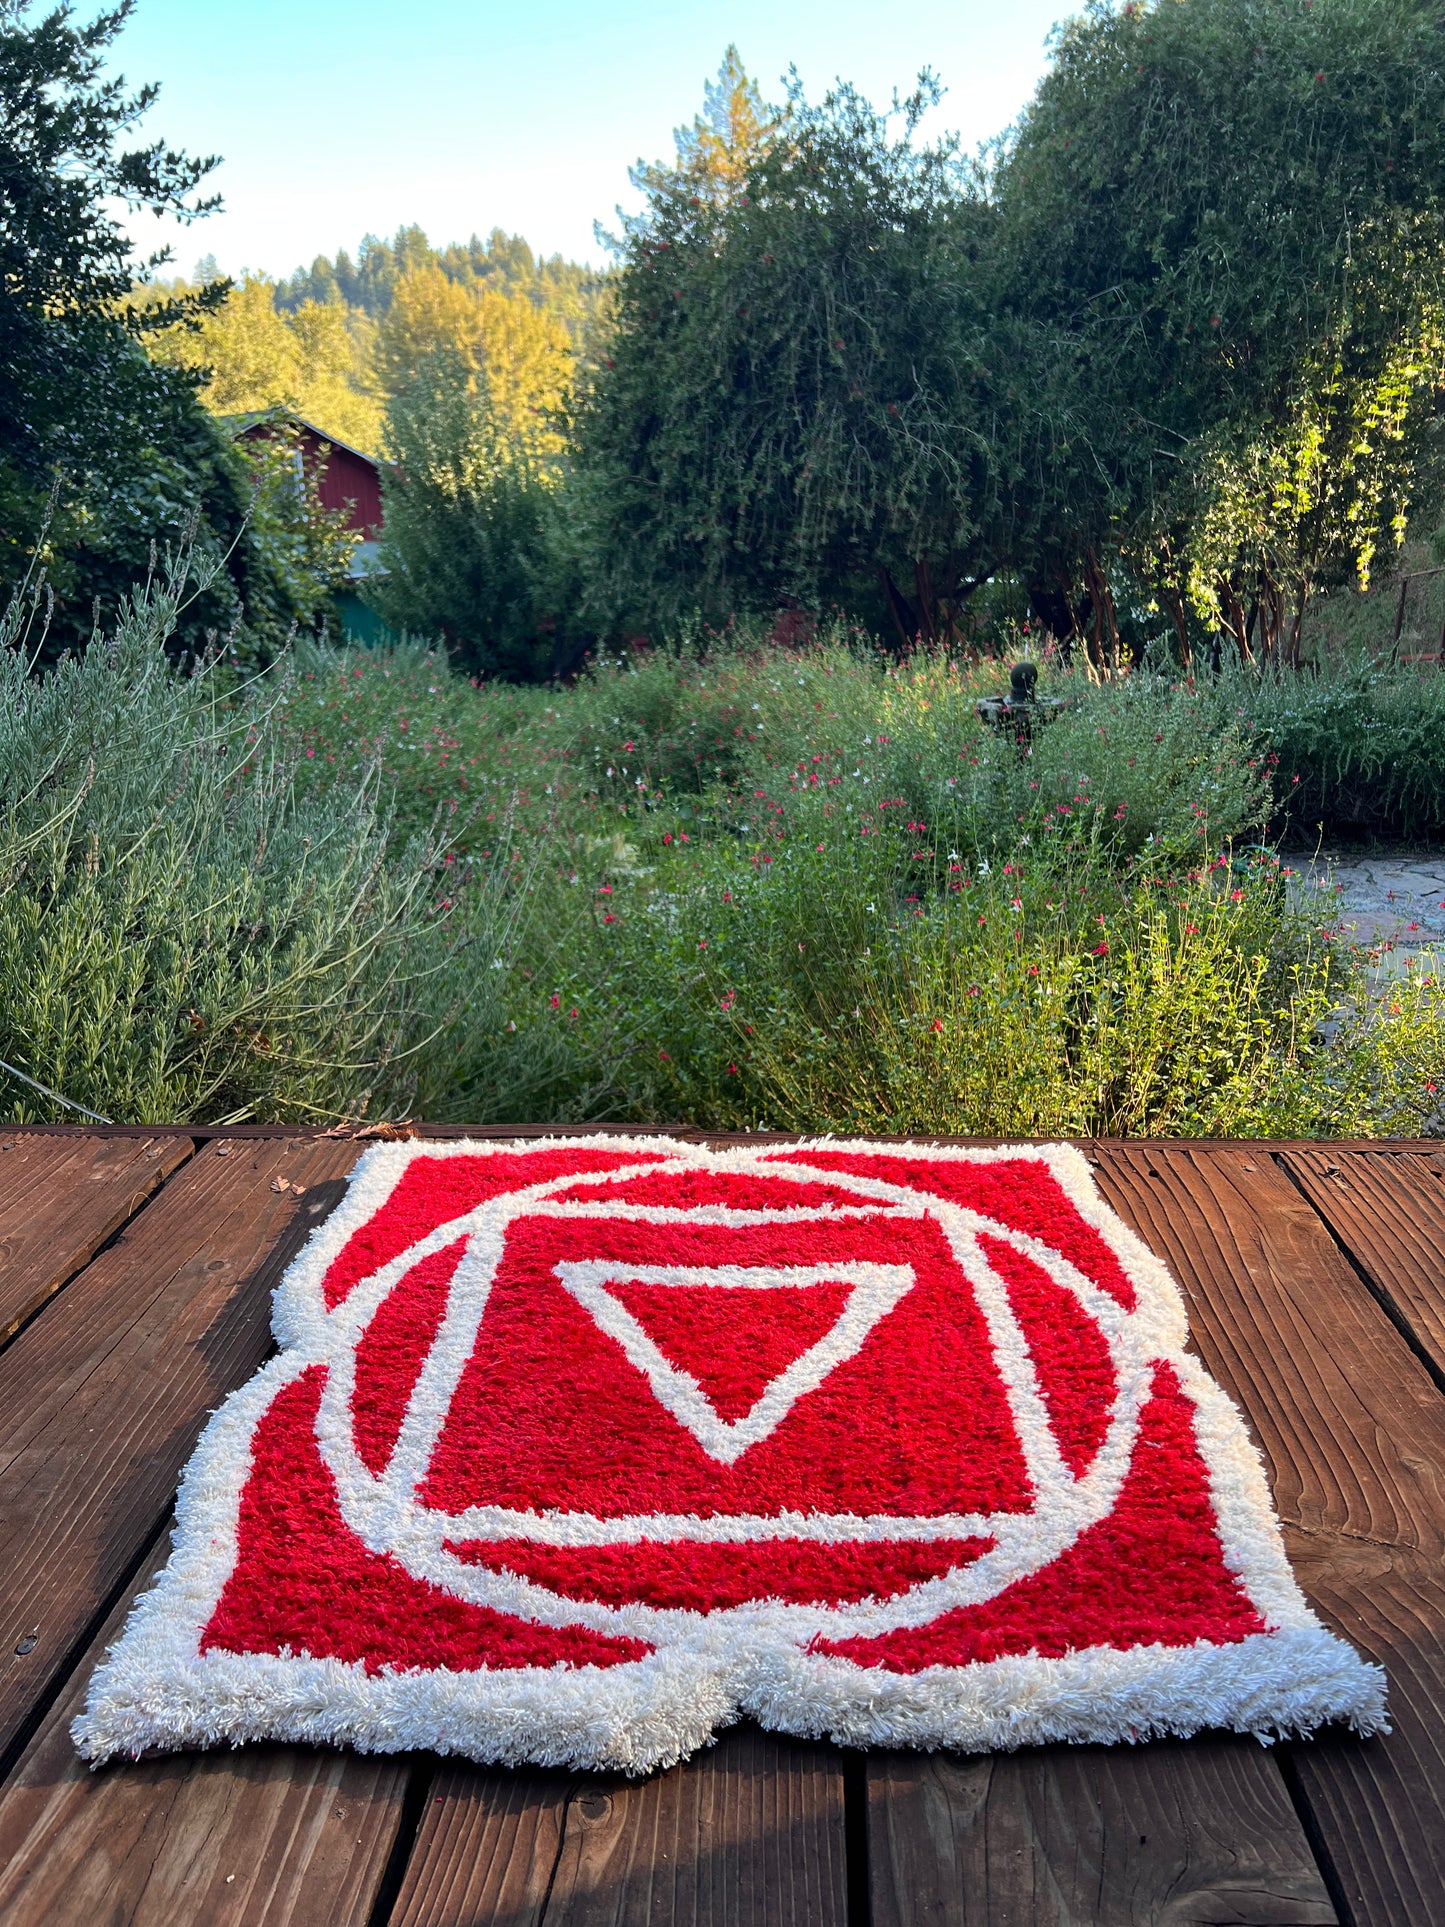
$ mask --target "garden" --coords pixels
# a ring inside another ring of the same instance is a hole
[[[1381,956],[1297,872],[1322,844],[1423,845],[1445,838],[1445,579],[1445,249],[1439,19],[1418,0],[1092,5],[1056,30],[1048,70],[1011,127],[977,155],[925,132],[943,96],[931,73],[885,111],[848,86],[767,101],[731,48],[671,161],[642,165],[607,268],[538,257],[515,235],[435,248],[413,227],[290,276],[159,280],[115,210],[198,220],[215,160],[125,143],[155,96],[105,79],[127,5],[87,23],[0,0],[0,171],[21,182],[0,217],[0,1090],[16,1121],[664,1121],[707,1128],[1069,1135],[1375,1136],[1436,1128],[1445,1020],[1430,954]],[[377,460],[382,517],[371,540],[295,436],[309,418]],[[982,717],[1020,657],[1037,661],[1044,700],[1027,732]],[[341,616],[362,595],[385,646],[354,647]]]
[[[1104,683],[1044,647],[1041,688],[1058,708],[1028,741],[980,721],[978,699],[1007,687],[1007,662],[921,648],[899,659],[841,622],[790,648],[747,623],[593,663],[567,687],[477,682],[422,644],[363,651],[300,643],[263,672],[175,662],[165,646],[194,581],[181,565],[136,594],[116,628],[39,679],[28,673],[45,611],[14,604],[4,653],[0,1045],[13,1118],[172,1121],[659,1120],[702,1127],[1010,1135],[1374,1135],[1431,1129],[1445,1063],[1445,1008],[1427,964],[1390,973],[1291,885],[1291,853],[1370,818],[1396,837],[1438,836],[1445,682],[1358,652],[1305,677],[1236,671],[1196,680],[1146,666]]]

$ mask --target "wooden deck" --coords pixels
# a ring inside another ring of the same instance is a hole
[[[1194,1347],[1246,1414],[1265,1454],[1296,1574],[1323,1617],[1389,1669],[1393,1735],[1365,1743],[1340,1733],[1272,1750],[1235,1736],[1116,1749],[1058,1747],[993,1758],[849,1753],[738,1728],[681,1768],[638,1782],[266,1745],[87,1772],[66,1735],[92,1665],[163,1558],[176,1479],[210,1410],[268,1354],[268,1292],[311,1225],[333,1205],[360,1147],[350,1141],[254,1130],[232,1134],[0,1129],[0,1921],[7,1927],[295,1923],[297,1927],[584,1927],[749,1927],[765,1921],[800,1927],[1033,1927],[1033,1923],[1358,1923],[1360,1927],[1423,1927],[1445,1921],[1445,1158],[1435,1146],[1087,1144],[1103,1194],[1169,1264],[1188,1297]]]

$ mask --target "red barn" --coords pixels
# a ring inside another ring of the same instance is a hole
[[[376,557],[382,522],[381,463],[289,410],[277,408],[225,418],[234,438],[242,441],[273,440],[282,426],[287,429],[299,469],[316,482],[320,502],[325,511],[345,511],[347,527],[359,532],[363,538],[353,554],[348,574],[353,585],[335,596],[335,608],[343,636],[351,642],[371,645],[389,640],[385,626],[357,592],[364,576],[381,574]]]
[[[228,418],[236,440],[274,439],[278,425],[285,423],[296,437],[299,454],[308,476],[317,478],[320,502],[327,511],[348,509],[347,526],[359,531],[367,543],[377,540],[382,520],[380,465],[376,460],[305,419],[286,410],[277,408]]]

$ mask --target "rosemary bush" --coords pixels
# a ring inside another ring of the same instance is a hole
[[[395,848],[372,767],[326,793],[297,790],[296,756],[280,725],[276,686],[263,679],[235,689],[213,663],[180,673],[164,653],[185,599],[199,587],[182,564],[151,580],[123,607],[114,631],[40,677],[32,672],[37,607],[12,605],[0,634],[0,1051],[5,1112],[16,1120],[74,1119],[79,1108],[115,1121],[328,1121],[434,1107],[453,1071],[458,1015],[488,994],[443,879],[439,844],[425,833]],[[487,921],[486,886],[473,884],[473,934]]]
[[[1276,757],[1276,819],[1295,837],[1309,842],[1321,833],[1331,838],[1438,842],[1445,833],[1445,676],[1435,664],[1393,663],[1386,654],[1362,651],[1323,655],[1312,674],[1303,676],[1230,670],[1215,691],[1222,713],[1233,713]]]

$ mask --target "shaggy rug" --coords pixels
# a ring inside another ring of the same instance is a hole
[[[735,1718],[850,1744],[991,1749],[1059,1740],[1114,1742],[1223,1726],[1270,1737],[1341,1719],[1368,1733],[1384,1725],[1383,1675],[1317,1622],[1290,1576],[1261,1467],[1236,1410],[1186,1350],[1184,1305],[1161,1264],[1098,1199],[1085,1160],[1070,1148],[933,1149],[838,1140],[715,1151],[654,1138],[585,1137],[520,1144],[378,1145],[360,1158],[344,1201],[292,1265],[275,1296],[277,1356],[215,1414],[185,1474],[171,1559],[94,1678],[73,1737],[86,1757],[267,1738],[639,1771],[677,1761]]]

